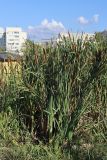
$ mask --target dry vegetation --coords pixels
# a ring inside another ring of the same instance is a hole
[[[61,42],[60,42],[52,48],[51,44],[43,48],[34,44],[33,42],[27,41],[23,59],[21,62],[20,77],[20,81],[13,71],[8,76],[8,81],[0,83],[1,88],[0,89],[0,139],[1,143],[0,148],[0,159],[19,159],[33,160],[38,159],[57,159],[55,160],[64,159],[83,160],[87,159],[92,160],[97,159],[95,160],[107,159],[107,107],[107,41],[101,37],[97,37],[93,40],[83,40],[82,38],[75,41],[72,37],[67,38],[63,37]]]

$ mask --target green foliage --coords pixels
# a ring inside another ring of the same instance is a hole
[[[2,53],[6,50],[0,47],[0,53]]]
[[[38,157],[36,150],[40,148],[39,154],[43,155],[42,159],[46,157],[48,159],[52,159],[56,155],[53,153],[58,152],[56,159],[62,159],[61,155],[68,157],[68,159],[76,159],[75,154],[79,160],[80,155],[89,159],[101,158],[106,156],[106,152],[105,149],[100,151],[97,143],[101,144],[101,146],[106,146],[107,140],[107,77],[107,42],[102,39],[102,41],[98,39],[92,40],[83,40],[82,38],[75,41],[70,35],[69,38],[63,38],[57,45],[53,47],[49,45],[43,48],[28,40],[24,49],[24,56],[21,63],[20,80],[17,80],[16,76],[11,72],[9,80],[3,85],[1,85],[0,96],[1,103],[0,105],[2,113],[6,111],[6,117],[9,123],[9,116],[7,113],[9,109],[15,114],[12,127],[16,129],[18,134],[16,137],[19,138],[20,133],[25,131],[31,135],[33,143],[39,143],[39,146],[33,145],[31,141],[30,146],[34,149],[30,153],[32,156],[34,153],[34,157]],[[28,157],[28,148],[27,144],[21,147],[18,142],[19,153],[23,155],[24,154]],[[4,129],[2,137],[9,131]],[[11,127],[7,129],[11,132]],[[40,150],[43,145],[43,151]],[[6,123],[4,120],[1,124]],[[102,155],[95,156],[99,153]],[[46,146],[46,153],[44,151]],[[13,155],[15,153],[13,148]],[[95,145],[97,149],[94,149]],[[34,159],[31,156],[30,159]]]

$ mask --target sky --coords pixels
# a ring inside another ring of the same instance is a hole
[[[93,33],[97,31],[102,31],[106,29],[107,29],[107,0],[0,0],[0,27],[21,27],[24,29],[23,30],[27,31],[30,36],[35,39],[35,37],[38,39],[44,39],[53,36],[58,33],[61,32],[69,31],[76,32],[89,32]]]

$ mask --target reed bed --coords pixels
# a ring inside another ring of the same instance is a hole
[[[45,144],[53,145],[57,147],[60,146],[62,151],[70,154],[73,156],[74,151],[78,157],[78,145],[80,150],[88,150],[92,151],[92,149],[99,144],[103,144],[104,147],[107,143],[107,42],[102,39],[102,41],[97,41],[97,39],[85,39],[81,38],[76,40],[69,35],[68,38],[61,37],[61,41],[53,46],[50,43],[48,46],[44,47],[39,46],[30,41],[27,40],[23,58],[21,62],[20,76],[20,81],[16,78],[15,74],[11,73],[7,83],[1,84],[0,96],[1,104],[0,102],[1,112],[9,112],[9,107],[15,115],[21,129],[24,130],[23,127],[32,135],[33,142],[36,144],[40,144],[41,141]]]

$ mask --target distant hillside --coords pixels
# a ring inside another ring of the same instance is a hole
[[[101,40],[103,38],[107,40],[107,30],[105,30],[101,32],[95,32],[95,36],[97,40]]]
[[[107,30],[103,30],[105,31],[101,32],[102,36],[107,37]]]

